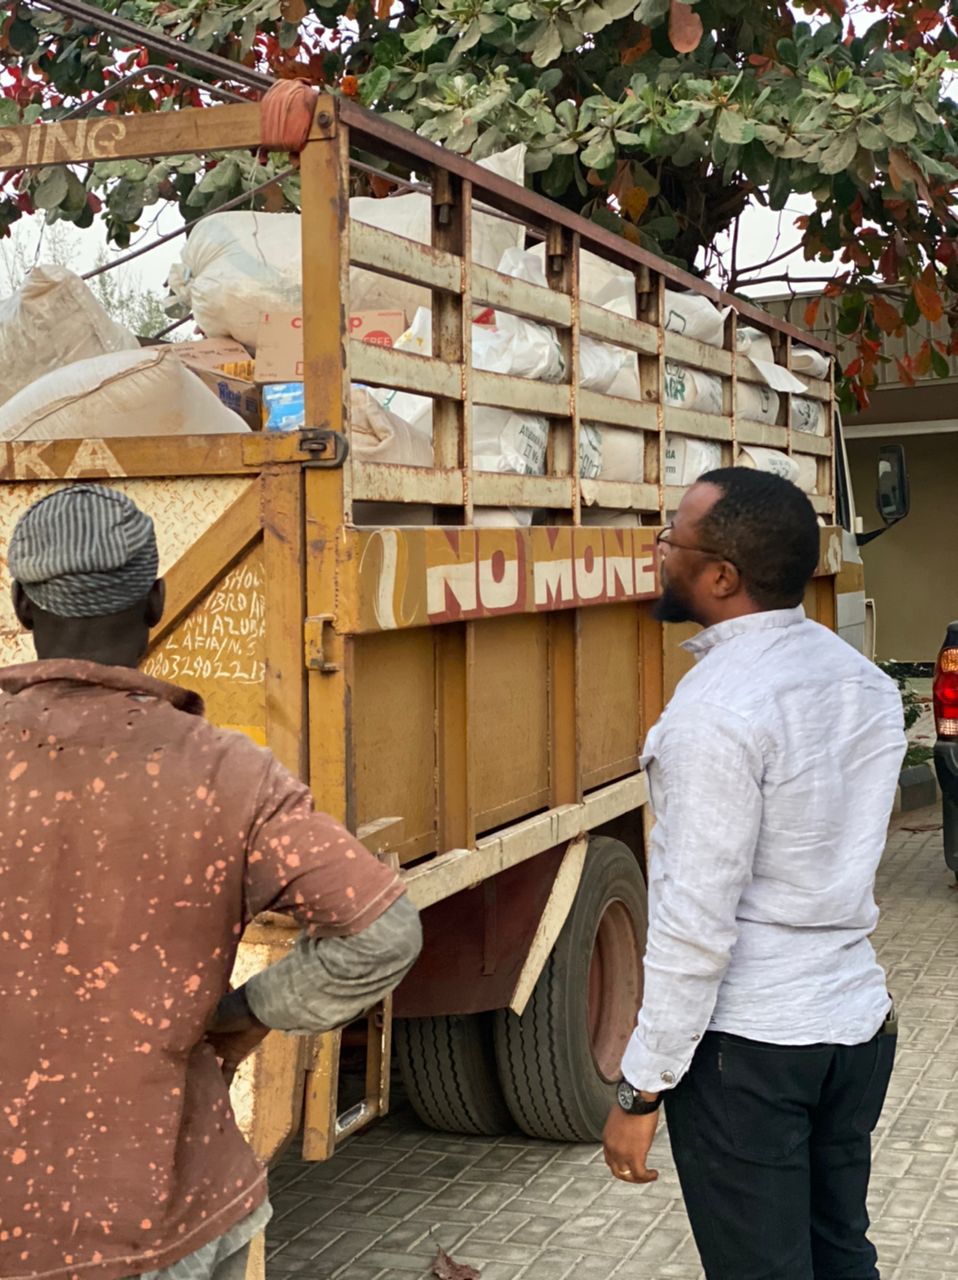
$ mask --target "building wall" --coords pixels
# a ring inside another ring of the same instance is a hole
[[[958,617],[958,536],[955,517],[955,482],[958,477],[958,432],[882,438],[846,440],[858,516],[863,516],[866,532],[879,526],[875,503],[878,451],[883,443],[903,442],[910,478],[911,512],[908,518],[862,549],[867,594],[875,599],[877,612],[877,655],[879,660],[932,661],[937,654],[948,623]]]

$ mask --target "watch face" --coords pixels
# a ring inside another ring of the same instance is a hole
[[[619,1104],[622,1109],[627,1111],[631,1110],[635,1097],[635,1092],[632,1086],[628,1082],[623,1080],[617,1085],[617,1099]]]

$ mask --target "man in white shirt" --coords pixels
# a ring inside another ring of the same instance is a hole
[[[618,1178],[642,1184],[658,1177],[646,1164],[663,1097],[676,1166],[707,1280],[877,1280],[876,1252],[866,1235],[871,1142],[892,1070],[896,1029],[884,975],[869,941],[878,917],[873,891],[905,745],[901,700],[893,682],[829,630],[805,618],[802,601],[819,556],[819,528],[812,506],[798,488],[775,476],[739,468],[710,472],[688,491],[670,527],[663,531],[661,621],[698,623],[705,629],[686,645],[698,661],[649,735],[644,754],[656,819],[649,860],[650,915],[643,1007],[622,1064],[623,1078],[604,1136],[607,1163]]]

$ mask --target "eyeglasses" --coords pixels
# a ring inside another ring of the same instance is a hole
[[[699,553],[718,560],[723,560],[737,568],[727,555],[709,548],[677,542],[672,538],[673,527],[670,523],[660,531],[655,540],[657,546],[669,549],[682,549]]]

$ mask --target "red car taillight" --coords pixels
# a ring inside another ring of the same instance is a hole
[[[958,648],[946,647],[939,653],[933,688],[933,699],[936,730],[939,737],[958,737]]]

